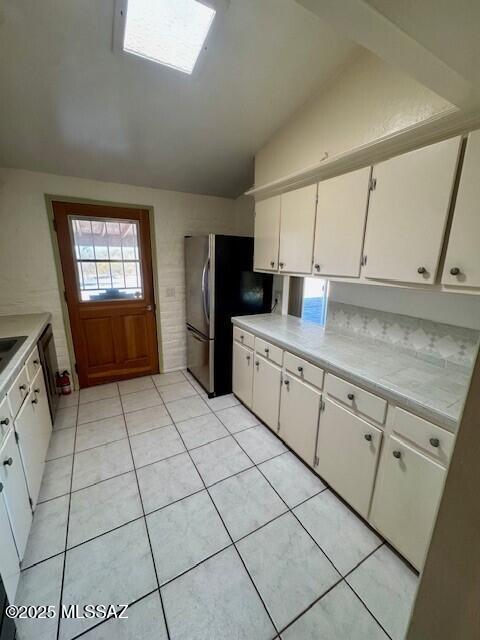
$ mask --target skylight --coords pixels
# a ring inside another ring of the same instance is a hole
[[[125,51],[146,58],[189,74],[191,75],[216,13],[214,9],[196,0],[128,0],[123,47]]]

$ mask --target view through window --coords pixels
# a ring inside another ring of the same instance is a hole
[[[319,278],[308,277],[304,279],[303,291],[302,318],[309,321],[314,322],[324,327],[326,319],[328,292],[328,281]]]
[[[70,216],[70,222],[80,297],[81,301],[93,301],[143,298],[143,292],[139,245],[139,230],[137,221],[121,220],[110,220]]]

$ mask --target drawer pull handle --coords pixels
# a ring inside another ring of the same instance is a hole
[[[38,403],[38,399],[36,398],[32,399],[32,404],[36,404]]]
[[[298,366],[297,369],[299,373],[303,373],[303,368],[302,366]]]
[[[459,268],[458,267],[454,267],[450,269],[450,274],[453,276],[457,276],[461,273]]]
[[[11,466],[13,465],[13,461],[12,457],[10,457],[3,461],[4,466]]]
[[[8,426],[10,422],[9,418],[6,418],[0,421],[0,425]]]
[[[27,389],[27,386],[24,384],[23,384],[19,386],[19,388],[22,392],[23,391]]]
[[[353,393],[348,393],[347,396],[348,399],[352,401],[354,400],[354,396],[355,397]]]
[[[424,266],[420,266],[419,268],[418,266],[417,272],[420,274],[425,274],[427,271],[425,267]]]
[[[438,438],[433,438],[433,437],[429,440],[432,447],[438,448],[440,444],[440,442]]]
[[[365,436],[364,437],[367,442],[371,442],[373,438],[372,439],[372,434],[368,433],[367,433],[363,435]]]
[[[393,451],[393,455],[396,459],[400,459],[401,457],[401,451],[395,450]]]

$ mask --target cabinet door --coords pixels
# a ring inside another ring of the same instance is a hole
[[[37,500],[44,469],[44,463],[47,452],[52,430],[52,426],[45,381],[42,369],[39,369],[36,374],[31,386],[33,394],[32,400],[35,428],[37,431],[37,447],[36,454],[37,458],[41,463],[41,475],[38,477],[36,485],[31,487],[31,496],[33,503],[33,507],[35,507]]]
[[[480,252],[479,248],[480,224],[480,130],[469,134],[459,186],[442,279],[442,284],[468,287],[480,287]]]
[[[343,276],[358,277],[360,273],[360,268],[362,257],[370,177],[370,167],[365,168],[318,183],[318,199],[316,221],[314,259],[314,274],[333,276]]]
[[[281,369],[276,365],[258,356],[255,356],[255,365],[253,381],[253,403],[252,407],[255,414],[268,426],[276,431],[278,426],[281,376]]]
[[[35,505],[37,500],[45,464],[45,456],[48,445],[48,438],[42,425],[41,420],[34,410],[39,402],[32,386],[32,389],[26,399],[24,404],[15,421],[15,429],[18,435],[18,444],[20,451],[30,496],[32,500],[32,504]]]
[[[11,528],[6,504],[2,495],[0,495],[0,573],[9,602],[12,603],[15,601],[15,595],[18,583],[20,573],[19,560]]]
[[[315,223],[317,184],[283,194],[282,193],[281,201],[280,247],[279,256],[279,265],[280,271],[291,273],[311,273]]]
[[[366,519],[368,514],[374,483],[382,435],[381,431],[330,400],[325,399],[325,411],[321,413],[318,437],[317,451],[318,465],[318,473],[355,509]]]
[[[243,403],[249,407],[252,405],[253,367],[253,351],[234,341],[233,346],[233,361],[232,382],[233,392]]]
[[[419,452],[391,436],[387,440],[382,456],[372,508],[371,521],[378,529],[417,569],[421,569],[429,543],[443,489],[446,470]]]
[[[298,379],[284,375],[283,383],[281,392],[279,428],[279,434],[284,440],[304,461],[313,466],[315,454],[315,448],[317,436],[321,397],[319,392]]]
[[[460,138],[454,138],[399,156],[374,166],[373,177],[376,185],[370,196],[365,246],[366,263],[365,276],[370,278],[426,284],[431,284],[435,281],[444,235],[460,146]]]
[[[4,484],[3,492],[18,553],[20,560],[22,560],[32,520],[32,515],[26,483],[18,446],[15,441],[14,431],[12,429],[6,439],[0,453],[0,482]]]
[[[278,269],[279,236],[280,232],[280,206],[281,200],[280,196],[276,196],[256,203],[255,208],[254,254],[254,269],[274,271]]]

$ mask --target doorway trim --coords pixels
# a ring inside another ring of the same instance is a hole
[[[160,313],[158,273],[154,212],[153,205],[138,204],[104,200],[100,200],[44,193],[46,208],[58,285],[58,289],[67,342],[68,355],[70,363],[71,375],[75,389],[80,389],[78,376],[73,366],[76,360],[69,314],[64,292],[65,286],[56,231],[54,221],[53,201],[60,201],[73,203],[136,209],[148,210],[153,278],[153,292],[157,333],[158,356],[160,373],[164,371],[162,329]]]

